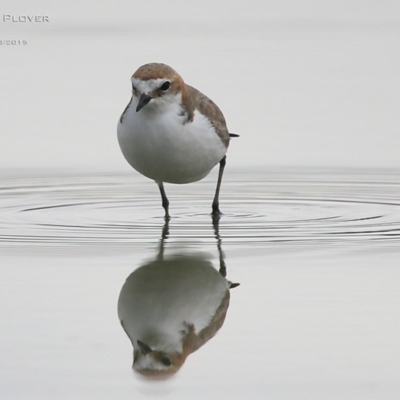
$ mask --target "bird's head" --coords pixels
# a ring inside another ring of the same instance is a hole
[[[186,95],[186,88],[183,80],[178,73],[166,64],[156,63],[150,63],[142,66],[133,74],[132,79],[133,96],[137,99],[136,112],[140,111],[146,107],[147,110],[155,110],[159,111],[166,108],[167,109],[172,106],[181,104],[183,99]]]
[[[165,376],[163,377],[171,376],[178,371],[186,359],[187,355],[183,353],[173,352],[169,352],[153,349],[145,343],[137,339],[137,346],[134,350],[134,356],[133,369],[137,372],[143,375],[152,377],[159,376]]]

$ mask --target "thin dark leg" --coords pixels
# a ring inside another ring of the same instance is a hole
[[[225,259],[224,261],[225,256],[222,249],[222,240],[219,233],[219,218],[213,218],[213,220],[214,236],[217,242],[217,246],[219,257],[219,267],[220,265],[219,271],[221,275],[225,278],[227,273],[226,268]]]
[[[162,199],[162,205],[165,211],[165,220],[169,220],[170,219],[169,210],[169,201],[166,195],[166,193],[162,182],[158,183],[159,188]]]
[[[162,231],[159,247],[158,259],[162,261],[164,258],[164,254],[165,242],[168,238],[169,234],[169,219],[165,219],[164,225]]]
[[[226,157],[225,155],[221,161],[220,160],[220,165],[216,190],[214,198],[212,205],[212,212],[213,216],[219,216],[222,214],[219,209],[219,195],[223,174],[223,173],[226,163]]]
[[[217,241],[217,246],[219,257],[219,272],[225,279],[227,275],[227,269],[225,261],[225,255],[222,249],[222,239],[219,232],[219,218],[213,218],[213,222],[214,234]],[[233,283],[227,280],[230,289],[236,287],[240,285],[240,283]]]

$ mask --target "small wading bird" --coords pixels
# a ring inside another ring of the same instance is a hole
[[[162,205],[165,211],[165,219],[169,219],[169,202],[164,187],[163,182],[181,184],[198,181],[207,176],[214,166],[219,163],[219,174],[214,199],[212,205],[212,213],[214,217],[219,217],[221,213],[219,207],[219,194],[230,137],[239,136],[228,132],[224,116],[218,106],[198,90],[186,84],[178,73],[167,65],[159,63],[151,63],[142,66],[134,73],[131,80],[133,90],[132,97],[120,118],[118,126],[118,141],[124,157],[134,169],[157,183],[162,197]]]
[[[229,306],[231,288],[238,286],[238,284],[229,282],[204,256],[205,255],[175,255],[149,262],[137,269],[129,276],[121,290],[118,302],[118,314],[122,327],[132,343],[133,349],[133,370],[146,376],[171,376],[179,370],[189,355],[196,351],[211,339],[223,325]]]

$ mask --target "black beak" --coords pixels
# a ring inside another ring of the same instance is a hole
[[[142,354],[145,355],[153,351],[152,350],[147,344],[146,344],[139,340],[137,340],[137,343]]]
[[[151,98],[151,97],[146,94],[143,93],[140,98],[136,108],[136,112],[140,111],[140,110],[150,102]]]

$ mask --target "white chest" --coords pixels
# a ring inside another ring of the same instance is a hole
[[[185,183],[196,181],[204,178],[217,163],[222,159],[226,152],[226,148],[218,136],[209,120],[196,110],[193,121],[184,123],[185,119],[182,115],[182,109],[175,103],[169,107],[161,110],[147,106],[139,112],[135,112],[135,106],[129,108],[126,112],[122,122],[118,126],[118,138],[121,149],[128,162],[140,173],[158,182]]]
[[[197,333],[209,325],[228,290],[228,283],[211,264],[210,262],[198,256],[180,256],[166,260],[158,260],[150,263],[136,270],[127,280],[121,291],[118,303],[118,314],[123,323],[125,331],[134,343],[139,339],[152,347],[166,351],[181,351],[182,339],[186,332],[188,324],[193,324]]]

